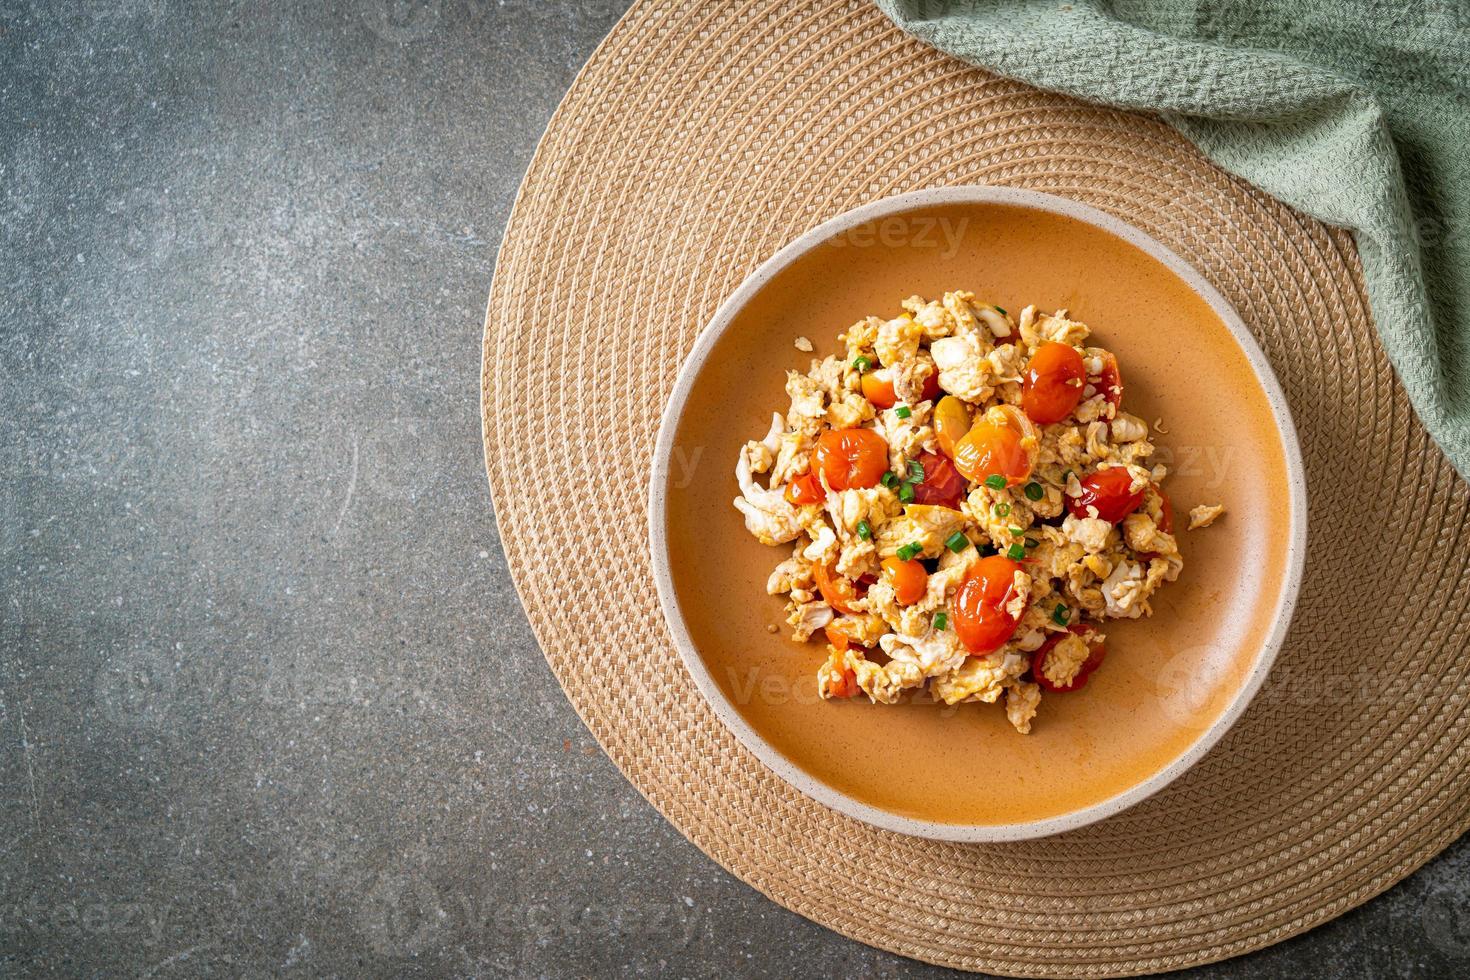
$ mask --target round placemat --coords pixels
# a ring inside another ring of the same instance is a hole
[[[1237,955],[1310,928],[1383,891],[1466,829],[1470,610],[1470,495],[1418,424],[1374,334],[1351,237],[1298,215],[1210,165],[1175,132],[1146,117],[1102,109],[994,77],[922,46],[859,0],[637,4],[590,59],[551,122],[521,188],[500,253],[487,315],[482,398],[487,466],[505,552],[535,634],[574,707],[617,766],[667,818],[712,858],[781,904],[859,941],[932,962],[1011,975],[1080,977],[1161,971]],[[1124,217],[1195,265],[1235,305],[1267,354],[1292,402],[1308,469],[1311,537],[1305,583],[1290,638],[1265,689],[1225,741],[1167,790],[1115,818],[1062,836],[1005,846],[937,843],[879,831],[825,809],[772,775],[721,726],[681,664],[658,610],[645,532],[648,471],[659,418],[684,355],[723,297],[766,257],[807,228],[858,204],[907,190],[959,182],[1027,187],[1076,199]]]

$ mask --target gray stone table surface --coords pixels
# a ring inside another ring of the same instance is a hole
[[[561,694],[527,627],[502,558],[482,466],[477,399],[482,313],[502,226],[537,139],[561,95],[624,4],[499,0],[333,3],[131,0],[36,5],[0,0],[0,826],[0,975],[929,976],[942,971],[861,946],[785,911],[717,867],[661,819],[601,754]],[[1470,966],[1470,848],[1462,842],[1385,896],[1307,935],[1196,976],[1303,977],[1463,975]]]

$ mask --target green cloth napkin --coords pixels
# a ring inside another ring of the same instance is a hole
[[[1381,339],[1425,425],[1464,478],[1470,475],[1470,109],[1470,5],[1457,0],[1117,0],[876,0],[898,26],[944,52],[1038,87],[1124,108],[1155,111],[1222,167],[1299,210],[1355,234]]]

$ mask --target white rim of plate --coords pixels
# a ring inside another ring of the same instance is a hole
[[[1123,811],[1168,786],[1208,752],[1239,719],[1264,682],[1287,635],[1303,575],[1307,534],[1306,487],[1299,442],[1286,398],[1262,350],[1232,306],[1196,270],[1150,236],[1107,213],[1072,200],[1030,190],[980,185],[960,185],[907,192],[859,206],[809,229],[760,265],[721,305],[700,334],[680,370],[664,412],[655,447],[649,499],[649,517],[652,565],[663,614],[676,646],[698,689],[722,722],[762,763],[805,795],[841,813],[880,828],[922,838],[961,842],[1003,842],[1038,838],[1080,828]],[[695,648],[679,609],[668,560],[666,497],[675,432],[695,380],[713,348],[737,314],[772,277],[817,246],[855,226],[906,211],[945,204],[1003,204],[1035,209],[1077,219],[1126,241],[1162,263],[1212,308],[1245,354],[1270,404],[1285,456],[1291,515],[1282,588],[1270,629],[1246,677],[1229,705],[1184,752],[1150,777],[1109,798],[1071,812],[1037,820],[1004,824],[955,824],[913,819],[866,804],[811,776],[770,745],[728,701]]]

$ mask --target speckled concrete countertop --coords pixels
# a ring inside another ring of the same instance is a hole
[[[0,975],[449,975],[930,976],[940,971],[849,942],[774,905],[706,859],[653,811],[600,753],[560,693],[528,630],[502,559],[482,466],[477,399],[481,321],[498,239],[523,170],[558,99],[624,4],[530,0],[372,0],[327,4],[106,0],[81,5],[0,3],[0,603]],[[1387,895],[1302,938],[1194,975],[1300,978],[1463,975],[1470,970],[1470,846],[1462,842]]]

